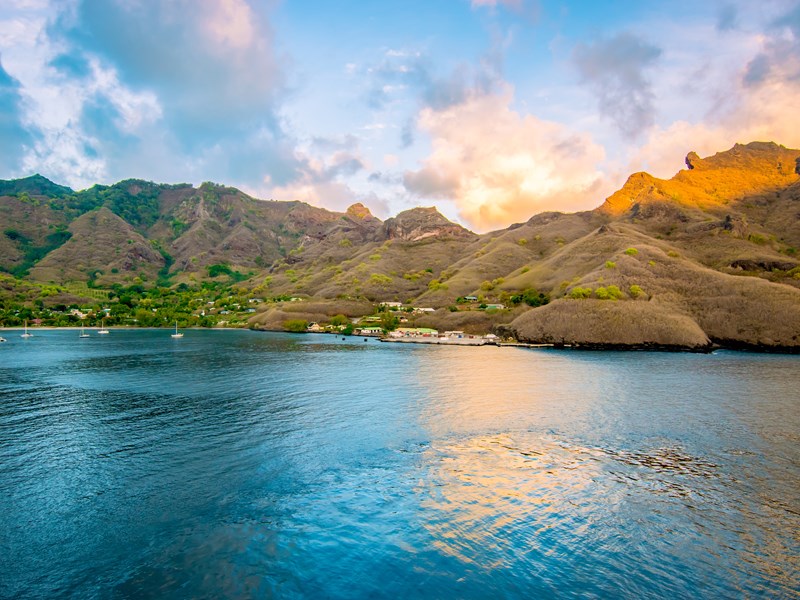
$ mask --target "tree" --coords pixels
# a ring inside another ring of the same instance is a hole
[[[386,331],[392,331],[397,328],[399,323],[399,319],[389,311],[384,311],[381,315],[381,327]]]
[[[334,326],[345,326],[350,323],[349,319],[343,314],[339,314],[332,317],[330,323]]]

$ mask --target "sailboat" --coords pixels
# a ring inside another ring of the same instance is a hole
[[[173,338],[182,338],[184,334],[178,332],[178,324],[176,320],[175,325],[175,333],[170,335]]]
[[[83,323],[81,327],[81,332],[79,336],[79,338],[88,338],[91,336],[87,333],[85,333]]]
[[[104,317],[101,321],[101,326],[100,330],[97,331],[98,335],[106,335],[110,333],[109,330],[106,329],[104,323],[105,319]]]
[[[29,338],[33,337],[33,334],[28,332],[27,324],[27,320],[25,320],[24,323],[24,333],[19,337],[25,338]]]

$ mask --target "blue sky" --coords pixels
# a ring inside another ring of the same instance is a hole
[[[498,0],[427,0],[313,2],[300,0],[4,0],[0,26],[0,178],[40,174],[78,189],[133,177],[168,183],[214,181],[236,186],[260,198],[305,201],[339,211],[359,201],[383,218],[416,205],[435,205],[449,217],[480,232],[505,226],[546,210],[574,211],[596,207],[637,169],[667,178],[681,168],[690,150],[706,155],[754,140],[771,140],[797,148],[800,142],[800,0],[686,2]]]

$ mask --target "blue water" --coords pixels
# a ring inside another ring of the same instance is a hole
[[[361,338],[226,331],[188,331],[183,339],[172,340],[168,331],[134,330],[79,340],[75,331],[39,332],[28,341],[9,331],[0,347],[0,598],[570,598],[683,598],[800,597],[800,357],[727,352],[696,354],[588,352],[386,344]]]

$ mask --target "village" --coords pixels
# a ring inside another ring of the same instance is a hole
[[[383,342],[464,345],[474,346],[485,345],[497,345],[500,341],[499,337],[491,333],[484,335],[472,335],[460,330],[453,330],[441,332],[435,329],[426,327],[401,327],[387,328],[384,323],[384,316],[380,314],[375,314],[356,319],[349,325],[322,325],[312,321],[305,330],[310,333],[329,333],[340,334],[346,331],[352,331],[353,335],[378,338]],[[424,307],[405,307],[399,302],[381,302],[377,307],[384,312],[395,312],[406,311],[416,314],[432,313],[436,309]],[[398,324],[408,323],[408,319],[403,315],[397,318]],[[496,306],[502,309],[502,304]]]

